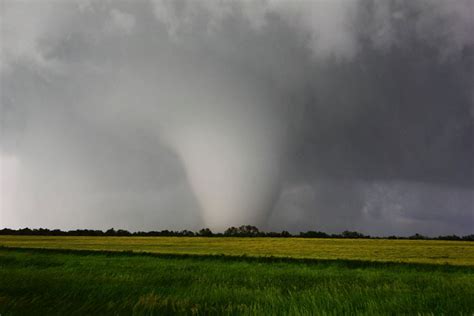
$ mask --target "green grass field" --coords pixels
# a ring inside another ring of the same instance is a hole
[[[472,315],[474,311],[474,244],[469,242],[321,239],[226,238],[104,237],[26,237],[0,236],[0,251],[0,315],[35,314],[115,314],[232,314],[306,315],[377,314],[425,314]]]
[[[265,256],[316,259],[338,259],[372,261],[419,263],[446,264],[474,266],[474,243],[470,242],[455,241],[360,239],[317,239],[295,238],[224,238],[188,237],[85,237],[21,236],[0,236],[0,246],[35,248],[88,250],[126,251],[171,254],[218,255],[235,256]]]

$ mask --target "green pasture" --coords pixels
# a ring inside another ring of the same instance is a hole
[[[336,260],[330,261],[288,261],[264,258],[241,258],[168,255],[151,255],[115,252],[17,249],[0,248],[0,315],[165,315],[169,314],[206,315],[350,315],[358,314],[379,315],[409,314],[472,315],[474,310],[474,268],[465,266],[390,263]]]
[[[169,314],[204,315],[350,315],[358,314],[377,315],[409,314],[430,315],[474,315],[474,243],[461,241],[346,239],[174,237],[96,237],[0,236],[0,315],[165,315]]]
[[[336,259],[389,262],[444,264],[474,266],[474,243],[462,241],[414,240],[360,239],[271,238],[187,237],[69,237],[39,236],[0,236],[0,246],[13,247],[61,249],[148,252],[153,253],[172,254],[215,255],[237,256],[280,257],[315,259]]]

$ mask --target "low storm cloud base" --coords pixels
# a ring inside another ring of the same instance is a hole
[[[426,0],[239,1],[142,0],[138,1],[35,1],[7,0],[1,1],[0,218],[1,227],[98,228],[120,227],[131,230],[196,229],[207,226],[216,230],[249,223],[267,230],[323,230],[335,233],[347,229],[370,234],[470,234],[474,223],[474,36],[474,4],[471,0],[435,1]]]

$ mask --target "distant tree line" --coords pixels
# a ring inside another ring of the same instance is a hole
[[[349,238],[372,239],[399,239],[422,240],[445,240],[474,241],[474,234],[464,236],[450,235],[434,237],[429,237],[417,234],[407,237],[393,236],[383,237],[379,237],[367,235],[354,231],[345,231],[339,234],[330,234],[319,231],[308,231],[297,234],[292,234],[288,231],[276,232],[266,232],[260,231],[257,227],[249,225],[244,225],[239,227],[230,227],[222,233],[214,233],[208,228],[204,228],[196,232],[187,230],[175,231],[167,230],[142,232],[144,231],[132,232],[121,229],[116,230],[112,228],[105,231],[99,230],[80,229],[74,230],[64,231],[57,229],[52,230],[43,228],[35,229],[25,228],[17,230],[6,228],[0,230],[0,235],[27,235],[50,236],[133,236],[144,237],[165,236],[188,237],[274,237],[285,238],[289,237],[310,238]]]

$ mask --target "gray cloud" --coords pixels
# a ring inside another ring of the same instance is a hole
[[[1,226],[102,227],[118,226],[129,229],[194,229],[206,225],[216,229],[248,223],[271,229],[320,229],[330,231],[353,229],[379,234],[410,234],[471,233],[474,209],[473,137],[474,43],[471,35],[474,6],[470,0],[440,1],[236,1],[106,1],[34,2],[7,0],[2,2],[1,97]]]

